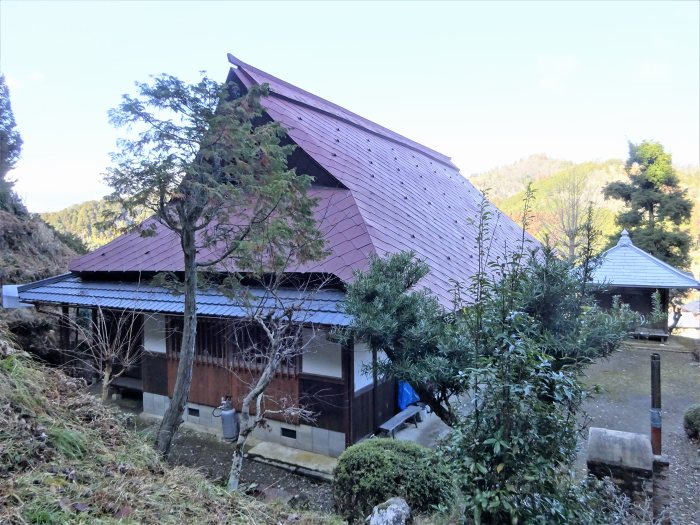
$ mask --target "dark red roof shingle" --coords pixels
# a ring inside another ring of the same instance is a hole
[[[366,270],[370,254],[382,255],[404,250],[413,250],[431,266],[431,272],[423,283],[446,303],[451,299],[451,279],[465,281],[477,271],[475,247],[481,193],[459,173],[448,157],[244,63],[229,54],[229,59],[237,68],[231,71],[245,85],[269,83],[271,95],[262,101],[267,113],[286,128],[291,139],[322,167],[348,189],[314,188],[312,192],[320,198],[317,214],[331,254],[325,261],[304,266],[300,271],[320,271],[334,274],[346,281],[351,279],[353,270]],[[128,234],[91,253],[76,259],[71,266],[72,271],[174,271],[182,269],[182,258],[177,237],[160,226],[157,237],[140,238],[136,233]],[[520,242],[523,230],[493,207],[493,255],[514,249]]]

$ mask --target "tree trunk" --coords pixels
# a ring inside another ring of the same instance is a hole
[[[576,238],[577,236],[575,232],[574,234],[567,234],[568,261],[572,263],[576,260]]]
[[[418,395],[419,399],[427,404],[430,408],[432,412],[448,426],[452,428],[456,425],[457,419],[453,411],[449,408],[445,406],[438,400],[425,388],[417,385],[414,389]]]
[[[243,445],[239,446],[237,442],[233,453],[232,464],[228,484],[228,492],[234,492],[238,491],[243,463]]]
[[[241,405],[241,411],[239,417],[239,435],[234,450],[228,485],[228,490],[232,492],[238,490],[243,459],[243,448],[248,437],[259,423],[262,421],[263,413],[262,401],[263,397],[263,393],[272,380],[280,360],[279,349],[276,344],[276,337],[270,337],[270,343],[273,354],[269,358],[268,362],[255,385],[244,398]],[[255,418],[251,419],[250,411],[250,407],[254,400],[256,401],[256,411]]]
[[[677,327],[680,320],[682,316],[682,307],[680,306],[672,305],[673,311],[672,324],[668,328],[669,333],[673,333],[673,332]]]
[[[184,257],[185,273],[183,335],[177,372],[173,395],[170,404],[165,413],[158,431],[156,441],[156,450],[164,457],[168,456],[176,432],[183,421],[183,416],[190,392],[195,351],[197,322],[196,303],[197,277],[195,240],[193,232],[183,227],[181,239]]]
[[[112,364],[108,362],[105,367],[102,380],[101,395],[101,401],[103,404],[107,402],[109,394],[109,390],[111,381]]]
[[[242,408],[239,420],[239,434],[235,444],[232,459],[232,464],[229,475],[228,488],[229,492],[234,492],[238,490],[243,463],[244,447],[248,437],[254,428],[255,424],[250,422],[249,405]]]

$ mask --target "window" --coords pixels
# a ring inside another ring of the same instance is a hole
[[[296,439],[297,435],[296,430],[291,429],[283,427],[281,427],[281,436],[287,438]]]
[[[262,367],[266,361],[269,349],[269,343],[265,333],[260,327],[252,324],[230,319],[199,317],[197,327],[195,357],[196,361],[202,363],[214,364],[237,370],[248,370]],[[178,357],[182,343],[183,318],[179,316],[167,316],[166,325],[166,351],[172,357]],[[298,371],[299,358],[293,355],[280,364],[279,371],[285,374],[295,375]],[[292,330],[289,337],[284,338],[285,342],[292,345],[299,345],[299,330]]]

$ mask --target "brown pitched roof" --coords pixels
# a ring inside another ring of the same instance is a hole
[[[448,157],[244,63],[229,54],[229,61],[235,66],[230,73],[245,86],[268,83],[272,94],[262,101],[268,115],[286,128],[291,139],[320,166],[347,188],[315,188],[314,192],[322,198],[319,207],[320,228],[326,236],[331,254],[324,262],[308,266],[302,271],[320,271],[334,274],[346,281],[352,277],[352,270],[367,268],[369,254],[383,255],[404,250],[413,250],[431,266],[431,272],[423,283],[445,302],[450,300],[451,277],[463,282],[476,272],[478,260],[475,253],[476,225],[481,193],[459,173]],[[178,240],[171,232],[163,231],[156,238],[141,238],[136,234],[128,234],[93,252],[77,259],[71,266],[72,271],[158,271],[183,269]],[[523,231],[504,215],[498,212],[493,237],[494,252],[516,248]]]

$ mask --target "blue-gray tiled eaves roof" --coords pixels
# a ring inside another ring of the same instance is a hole
[[[88,281],[75,274],[66,274],[21,286],[18,289],[20,300],[25,303],[36,303],[92,307],[178,314],[183,313],[184,299],[182,295],[175,295],[167,289],[136,282]],[[295,316],[295,321],[313,324],[346,326],[350,324],[351,317],[343,311],[344,292],[335,290],[307,291],[292,289],[280,289],[275,292],[276,298],[259,288],[247,288],[248,299],[231,299],[214,290],[208,291],[204,290],[197,293],[197,314],[203,316],[240,318],[248,316],[252,309],[259,308],[266,312],[273,308],[278,310],[295,306],[299,308]]]
[[[621,287],[664,288],[679,289],[700,288],[700,283],[690,274],[684,272],[662,261],[634,245],[630,239],[627,231],[623,230],[617,245],[604,253],[601,264],[593,273],[593,282]]]

